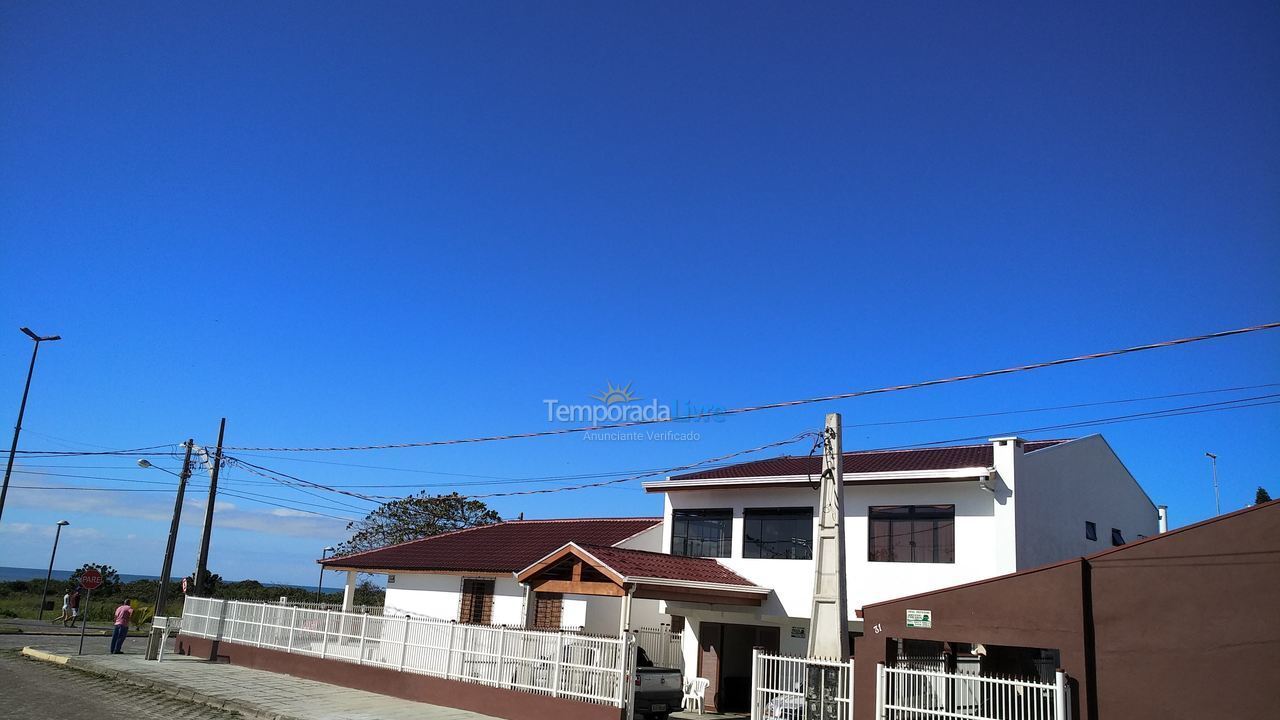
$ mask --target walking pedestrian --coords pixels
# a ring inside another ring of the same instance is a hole
[[[67,620],[70,616],[70,612],[69,608],[70,604],[70,591],[64,594],[62,601],[62,610],[60,616],[52,620],[50,624],[55,624],[62,621],[65,626]]]
[[[115,610],[115,620],[111,642],[110,649],[111,654],[122,654],[122,650],[123,644],[127,636],[128,628],[133,609],[130,603],[130,599],[126,598]]]
[[[80,593],[80,588],[77,586],[72,589],[70,596],[70,612],[71,614],[69,623],[70,627],[76,624],[78,617],[78,611],[79,603],[81,598]]]

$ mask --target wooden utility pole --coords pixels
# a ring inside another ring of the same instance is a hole
[[[808,649],[808,657],[844,660],[849,656],[846,568],[845,557],[842,449],[842,429],[841,416],[837,413],[827,414],[824,432],[823,464],[819,492],[819,523],[816,546],[814,579]]]
[[[165,554],[159,581],[159,587],[154,614],[160,617],[165,611],[168,587],[170,582],[175,549],[184,499],[186,483],[191,474],[191,457],[194,444],[194,439],[188,439],[185,444],[186,449],[184,461],[180,476]],[[158,654],[159,644],[156,640],[156,634],[152,633],[148,646],[146,656],[147,660],[155,660]]]
[[[209,492],[205,512],[203,532],[198,557],[197,567],[194,577],[194,594],[208,596],[210,589],[208,585],[209,575],[207,567],[208,557],[217,490],[217,484],[220,470],[222,455],[222,449],[226,423],[226,418],[222,418],[211,472]]]

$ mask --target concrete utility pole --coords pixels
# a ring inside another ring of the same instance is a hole
[[[211,472],[210,485],[205,513],[203,531],[196,570],[194,577],[194,594],[208,596],[209,592],[207,564],[217,489],[217,485],[221,463],[223,442],[226,423],[226,418],[222,418]]]
[[[842,437],[841,416],[837,413],[827,414],[824,435],[823,465],[819,493],[819,521],[815,559],[815,569],[808,650],[808,657],[844,660],[849,657],[847,585],[843,525],[844,508]]]
[[[187,481],[191,474],[191,457],[194,444],[193,438],[185,442],[186,452],[178,486],[165,555],[160,576],[158,593],[154,612],[156,616],[161,616],[167,601],[168,586],[170,582],[175,549]],[[156,642],[156,633],[152,633],[146,653],[147,660],[155,660],[158,656],[160,642]]]
[[[2,516],[15,458],[16,451],[36,360],[40,343],[61,340],[60,336],[39,336],[28,328],[24,327],[20,330],[34,341],[33,351],[15,428],[11,447],[3,480],[3,484],[0,488],[0,516]]]

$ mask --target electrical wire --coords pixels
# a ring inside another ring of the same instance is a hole
[[[617,479],[557,488],[545,488],[517,491],[511,491],[464,496],[471,499],[482,499],[500,497],[531,495],[604,487],[654,476],[663,475],[699,468],[707,463],[716,462],[791,444],[821,434],[814,431],[806,431],[787,439],[773,442],[746,450],[738,451],[706,460],[658,471],[654,471]]]
[[[974,380],[1131,354],[1272,329],[1280,327],[1280,321],[1112,350],[932,380],[781,402],[712,411],[680,416],[511,434],[430,441],[351,446],[311,447],[273,447],[223,446],[225,450],[272,452],[334,452],[429,447],[534,438],[665,423],[697,420],[855,398]]]
[[[995,433],[863,450],[849,451],[845,453],[880,452],[947,445],[965,441],[984,440],[995,436],[1018,434],[1103,425],[1257,407],[1276,404],[1280,404],[1280,399],[1271,400],[1267,398],[1280,398],[1280,393],[1254,397],[1140,413],[1032,428],[1025,428]],[[667,473],[647,473],[601,483],[513,492],[470,495],[465,497],[475,499],[571,491],[623,483]],[[798,441],[806,436],[821,435],[815,432],[808,432],[784,441],[722,457],[730,457]],[[672,469],[668,473],[680,472],[698,467],[696,463],[691,465]]]

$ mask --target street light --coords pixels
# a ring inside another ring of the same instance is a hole
[[[317,603],[323,603],[322,596],[322,592],[323,574],[324,570],[323,561],[326,557],[327,553],[335,551],[335,548],[331,546],[326,546],[322,551],[322,561],[317,588]]]
[[[48,587],[50,582],[52,569],[60,535],[61,527],[71,524],[66,520],[59,520],[56,524],[55,540],[53,544],[50,561],[43,592],[40,608],[38,615],[38,620],[42,620],[47,595]]]
[[[1213,483],[1215,498],[1215,515],[1220,514],[1220,501],[1219,486],[1216,467],[1217,454],[1210,452],[1206,452],[1205,455],[1211,459],[1213,478]]]
[[[16,425],[2,486],[0,490],[0,516],[2,516],[11,474],[14,463],[17,446],[36,359],[40,343],[60,340],[61,336],[39,336],[28,328],[24,327],[20,330],[34,341],[34,346]]]
[[[179,526],[186,484],[191,474],[191,457],[194,444],[193,439],[189,439],[183,443],[186,449],[182,470],[178,476],[179,480],[167,543],[160,578],[154,613],[158,617],[165,612],[169,584],[171,579],[172,566]],[[146,656],[147,660],[154,660],[158,657],[159,645],[154,634],[149,641]],[[142,468],[155,468],[172,473],[166,469],[155,466],[145,459],[140,459],[137,464]]]

